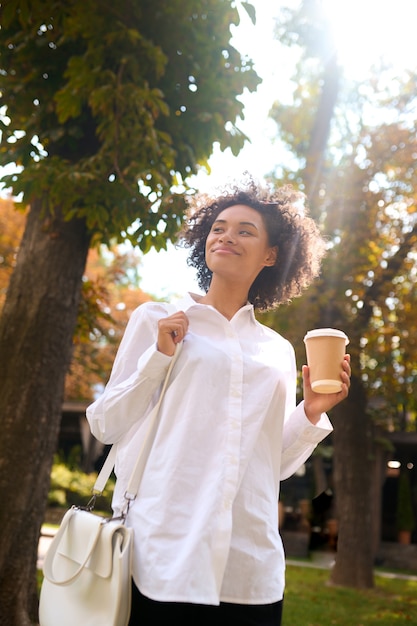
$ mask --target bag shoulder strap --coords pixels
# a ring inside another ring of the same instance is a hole
[[[182,347],[182,342],[176,345],[176,349],[169,365],[157,403],[147,418],[148,426],[145,436],[134,467],[129,480],[126,493],[127,499],[134,499],[137,493],[149,453],[157,430],[159,411],[165,392],[167,388],[171,373]],[[117,454],[117,444],[113,444],[99,473],[93,488],[93,492],[98,494],[102,493],[114,467]]]

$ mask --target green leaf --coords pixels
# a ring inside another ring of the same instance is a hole
[[[248,15],[251,20],[253,25],[256,25],[256,11],[255,7],[251,4],[247,2],[241,2],[242,6],[246,11]]]

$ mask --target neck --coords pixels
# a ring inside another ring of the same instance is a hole
[[[248,294],[246,290],[244,290],[238,286],[232,287],[229,285],[219,285],[217,281],[212,281],[209,289],[206,295],[201,297],[200,302],[212,306],[229,320],[235,315],[238,310],[247,304]]]

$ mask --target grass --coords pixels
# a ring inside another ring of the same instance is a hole
[[[294,565],[287,565],[286,584],[283,618],[283,626],[410,626],[417,623],[417,580],[395,579],[375,575],[375,588],[371,590],[357,590],[348,588],[328,586],[329,570],[311,568]]]

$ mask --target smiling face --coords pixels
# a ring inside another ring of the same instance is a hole
[[[268,235],[261,213],[247,206],[238,204],[232,206],[220,212],[213,224],[207,238],[205,251],[206,257],[206,264],[213,273],[213,277],[217,276],[240,282],[244,281],[248,285],[248,289],[262,269],[267,266],[272,266],[276,263],[277,253],[276,247],[269,246]]]

